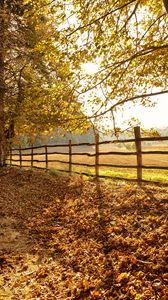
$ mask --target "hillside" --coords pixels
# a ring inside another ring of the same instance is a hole
[[[75,178],[63,177],[36,171],[4,168],[0,173],[0,299],[23,299],[27,300],[44,299],[79,300],[85,299],[118,300],[122,299],[133,300],[142,300],[153,299],[166,300],[168,296],[167,292],[168,274],[166,267],[168,250],[167,235],[167,211],[168,205],[167,188],[143,185],[141,189],[135,185],[130,185],[114,183],[107,184],[103,183],[97,184],[93,181],[84,181],[81,177]]]

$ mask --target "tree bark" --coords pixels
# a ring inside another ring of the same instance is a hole
[[[168,13],[168,0],[163,0],[164,5],[167,13]]]
[[[5,45],[5,13],[4,0],[0,0],[0,166],[4,166],[5,165],[6,151],[6,147],[5,128],[4,107],[5,86],[4,71],[4,65]]]

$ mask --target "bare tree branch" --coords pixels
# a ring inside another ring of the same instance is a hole
[[[135,6],[129,17],[127,19],[125,23],[119,31],[120,33],[122,31],[125,26],[126,28],[126,26],[129,22],[132,17],[136,12],[140,2],[140,0],[135,4]]]
[[[143,94],[134,96],[127,99],[123,99],[123,100],[118,102],[114,104],[108,109],[96,115],[96,117],[99,117],[106,114],[107,113],[113,110],[118,106],[120,106],[126,103],[131,102],[135,100],[149,97],[153,97],[158,95],[167,94],[168,92],[168,90],[163,91],[158,92]],[[94,115],[93,117],[95,117]],[[90,118],[92,118],[91,116]]]
[[[129,98],[128,99],[126,98],[112,105],[111,106],[111,107],[98,114],[97,112],[95,113],[91,116],[85,116],[65,119],[65,122],[76,120],[91,120],[102,116],[110,112],[114,111],[115,108],[129,102],[133,102],[132,101],[144,98],[157,96],[159,95],[168,94],[168,90],[164,90],[166,91],[163,91],[151,93],[137,95]]]

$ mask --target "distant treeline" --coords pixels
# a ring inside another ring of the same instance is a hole
[[[49,136],[44,134],[41,134],[32,139],[28,136],[20,136],[18,140],[18,144],[16,142],[15,145],[13,145],[17,147],[20,143],[23,147],[28,147],[32,145],[32,144],[35,146],[40,146],[46,144],[56,144],[54,145],[61,144],[68,144],[70,139],[72,142],[73,143],[93,143],[94,141],[94,135],[93,130],[90,129],[87,133],[83,134],[76,134],[68,133],[61,131],[58,132],[57,130],[52,132],[53,133]]]
[[[27,147],[32,145],[36,146],[40,146],[46,144],[67,144],[71,139],[72,143],[94,143],[95,139],[94,131],[91,129],[86,132],[87,133],[81,134],[74,134],[56,130],[51,133],[53,134],[49,136],[44,134],[41,134],[37,136],[31,142],[31,138],[27,136],[22,136],[19,138],[19,142],[23,147]],[[103,141],[111,140],[116,139],[116,137],[113,132],[110,133],[105,135],[101,134],[100,135],[100,140]],[[161,135],[159,136],[168,136],[168,127],[164,127],[166,128],[158,128],[154,129]],[[125,139],[134,137],[133,133],[129,132],[125,131],[127,132],[122,133],[119,135],[119,139]],[[144,142],[146,146],[150,145],[154,142],[147,141],[149,142]],[[168,144],[167,140],[164,143]],[[17,147],[18,145],[19,144],[14,145]],[[121,145],[122,148],[125,145]],[[156,144],[158,142],[155,142],[155,146]]]

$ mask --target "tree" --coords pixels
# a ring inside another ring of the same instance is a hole
[[[84,99],[86,94],[90,96],[88,102],[92,107],[92,117],[99,121],[104,116],[111,115],[115,125],[115,116],[117,112],[125,103],[138,101],[143,105],[153,105],[152,97],[163,94],[168,93],[167,87],[168,65],[167,67],[168,55],[167,16],[162,1],[138,0],[130,0],[102,1],[98,0],[94,1],[78,1],[74,0],[72,10],[73,18],[69,17],[70,21],[65,33],[69,44],[73,45],[75,40],[77,49],[76,53],[72,53],[72,59],[74,55],[79,56],[79,61],[84,62],[88,61],[97,62],[99,66],[99,70],[96,74],[84,77],[79,72],[79,81],[85,81],[84,85],[78,89],[78,97]],[[168,1],[164,1],[166,7]]]
[[[3,165],[4,163],[4,153],[6,152],[5,141],[5,135],[4,116],[4,102],[5,88],[4,71],[5,73],[4,62],[5,42],[5,31],[6,23],[4,17],[4,1],[0,1],[0,165]]]
[[[51,130],[55,127],[60,127],[65,130],[74,131],[79,128],[86,129],[93,123],[100,122],[102,118],[111,117],[114,123],[114,132],[117,112],[125,103],[138,101],[143,105],[153,105],[153,96],[167,93],[168,57],[167,15],[162,1],[142,0],[97,0],[93,1],[83,0],[62,1],[50,0],[2,0],[0,4],[0,138],[0,164],[4,164],[8,142],[15,133],[19,134],[30,133],[36,135],[37,133]],[[88,75],[83,73],[81,65],[87,62],[96,62],[99,67],[98,73]],[[91,111],[87,121],[83,110],[87,103],[91,106]],[[164,4],[167,10],[167,1],[164,0]]]
[[[78,116],[83,117],[80,107],[80,103],[76,101],[71,84],[71,73],[69,63],[66,59],[63,49],[63,45],[58,40],[59,33],[57,28],[58,24],[53,21],[52,15],[56,15],[56,10],[59,6],[54,7],[49,5],[47,1],[24,1],[18,0],[12,1],[8,0],[0,1],[1,7],[0,6],[1,18],[0,22],[1,30],[0,43],[1,48],[0,57],[0,122],[0,157],[1,165],[4,164],[8,146],[15,133],[20,134],[30,133],[35,135],[40,132],[52,130],[56,126],[65,129],[74,130],[79,128]],[[84,126],[88,127],[88,122],[86,121]],[[73,114],[73,121],[70,119]]]
[[[163,0],[164,5],[167,12],[168,12],[168,0]]]
[[[18,132],[35,132],[51,130],[55,126],[67,127],[74,129],[77,125],[75,121],[75,115],[80,115],[80,105],[76,100],[72,88],[70,84],[71,78],[69,63],[66,59],[62,46],[60,47],[60,41],[57,41],[59,34],[56,25],[58,24],[52,20],[52,14],[55,14],[57,6],[54,8],[45,1],[26,1],[26,7],[19,28],[19,35],[21,31],[22,37],[21,47],[19,50],[19,59],[13,63],[14,74],[19,73],[13,79],[12,86],[16,85],[17,97],[14,102],[15,107],[14,110],[15,125]],[[68,120],[73,113],[74,118],[74,122],[69,123]],[[11,105],[8,111],[11,112]]]

